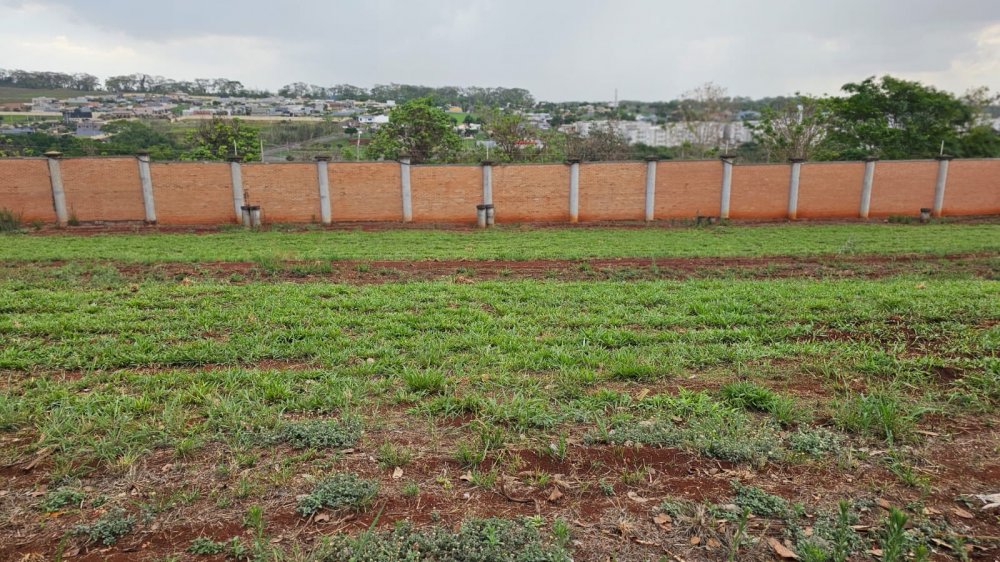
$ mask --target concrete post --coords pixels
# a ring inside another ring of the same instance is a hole
[[[873,185],[873,181],[875,168],[875,164],[878,158],[874,157],[866,157],[864,160],[865,165],[859,214],[859,217],[865,219],[869,218],[870,206]]]
[[[66,226],[69,221],[69,216],[62,179],[59,158],[63,155],[59,152],[55,151],[45,152],[47,159],[54,206],[59,226]]]
[[[732,155],[721,155],[720,159],[723,165],[723,169],[720,204],[720,219],[728,219],[730,212],[730,206],[733,164],[736,157]]]
[[[398,159],[400,164],[401,182],[402,213],[404,222],[412,222],[412,203],[410,173],[411,161],[410,156],[402,156]]]
[[[157,220],[156,218],[154,197],[153,190],[150,167],[150,160],[149,153],[145,151],[138,151],[137,156],[138,166],[141,185],[145,216],[145,222],[148,224],[155,224]]]
[[[569,211],[570,219],[570,223],[577,223],[579,219],[579,177],[580,159],[569,159],[567,162],[570,167]]]
[[[788,220],[797,220],[797,211],[799,190],[801,166],[805,159],[797,158],[790,159],[791,166],[788,199]]]
[[[244,214],[242,208],[245,204],[244,199],[244,192],[241,171],[241,162],[242,158],[238,156],[230,156],[228,160],[230,164],[231,180],[232,193],[234,208],[234,212],[238,223],[243,223]]]
[[[492,171],[494,163],[491,161],[486,160],[481,162],[482,170],[482,188],[483,192],[482,197],[482,201],[484,205],[493,205],[493,194]]]
[[[646,157],[647,166],[646,173],[644,219],[647,223],[655,220],[655,194],[656,174],[658,157]]]
[[[320,203],[320,216],[322,225],[330,225],[332,221],[332,215],[331,202],[329,190],[328,163],[330,156],[316,156],[315,158],[317,165],[317,175]]]
[[[941,217],[942,215],[948,171],[949,161],[954,157],[946,155],[936,156],[938,163],[938,170],[932,214],[935,217]]]

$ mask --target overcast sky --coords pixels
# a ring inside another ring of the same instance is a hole
[[[756,97],[794,93],[834,94],[843,83],[886,73],[921,81],[958,93],[981,84],[1000,91],[1000,0],[684,0],[323,0],[162,0],[154,3],[131,0],[0,0],[0,67],[90,73],[100,76],[141,72],[178,79],[225,77],[242,81],[246,86],[274,89],[295,80],[327,86],[344,82],[367,87],[380,83],[524,87],[541,100],[611,100],[617,87],[621,99],[666,100],[709,80],[728,88],[730,94]]]

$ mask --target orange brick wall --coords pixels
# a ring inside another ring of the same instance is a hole
[[[267,223],[280,222],[320,222],[320,203],[318,186],[317,167],[316,163],[272,163],[243,163],[241,170],[243,185],[250,204],[260,205],[262,221]]]
[[[222,224],[236,222],[231,186],[230,167],[228,163],[220,162],[173,162],[169,163],[151,163],[151,175],[158,224]]]
[[[569,221],[569,166],[563,164],[545,165],[505,165],[495,166],[493,170],[493,197],[495,208],[495,217],[497,222]]]
[[[341,163],[329,163],[328,171],[333,221],[402,221],[402,205],[400,175],[400,166],[397,162]]]
[[[787,217],[788,201],[788,191],[790,175],[790,166],[778,164],[766,165],[737,165],[733,169],[730,200],[730,217],[736,219],[769,219]]]
[[[938,165],[936,161],[878,161],[875,167],[871,200],[870,216],[875,217],[899,214],[913,216],[919,215],[919,208],[931,208],[933,204]]]
[[[429,222],[448,222],[455,223],[476,221],[476,205],[482,203],[482,166],[411,166],[411,197],[414,221]]]
[[[60,162],[67,207],[70,217],[83,221],[144,221],[145,215],[137,159],[133,157],[126,158],[66,158]]]
[[[48,174],[48,162],[44,159],[0,159],[0,209],[6,208],[20,214],[23,221],[38,221],[55,222],[56,218],[52,196],[51,186]]]
[[[943,211],[944,215],[963,215],[1000,214],[1000,160],[954,160],[949,163],[949,168],[944,200]]]
[[[579,217],[580,221],[595,220],[642,220],[644,217],[646,162],[616,162],[614,163],[583,163],[580,167],[579,192]],[[567,202],[568,200],[568,179],[567,181]]]
[[[798,218],[851,218],[859,216],[861,195],[865,164],[860,162],[814,163],[806,162],[801,167],[798,207]]]
[[[684,218],[692,218],[699,214],[706,216],[718,216],[720,208],[720,198],[722,174],[722,165],[720,161],[658,162],[656,178],[655,213],[656,219]]]
[[[222,224],[235,222],[228,162],[158,162],[150,164],[157,218],[161,224]],[[136,159],[135,158],[67,158],[60,161],[68,209],[80,221],[143,220],[144,212]],[[548,222],[569,220],[569,166],[562,164],[493,166],[493,190],[498,222]],[[398,221],[402,219],[400,168],[397,162],[328,163],[333,221]],[[252,204],[261,204],[266,222],[306,222],[319,220],[319,198],[315,164],[303,163],[271,164],[249,163],[242,165],[242,176]],[[480,165],[411,166],[412,199],[415,222],[475,222],[475,206],[481,201],[482,179]],[[580,220],[639,220],[643,218],[646,164],[642,162],[583,163],[580,169]],[[713,161],[664,161],[657,164],[655,218],[659,219],[718,215],[723,164]],[[862,162],[804,163],[800,180],[798,216],[802,218],[857,218],[864,167]],[[872,217],[900,214],[915,216],[921,207],[932,207],[938,164],[933,161],[881,161],[876,163],[871,206]],[[951,160],[944,204],[944,215],[1000,214],[1000,159]],[[778,218],[786,216],[789,165],[735,165],[730,208],[732,218]],[[20,212],[24,220],[55,221],[46,159],[0,159],[0,207]]]

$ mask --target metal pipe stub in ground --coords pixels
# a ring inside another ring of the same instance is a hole
[[[261,226],[261,209],[259,205],[245,205],[241,206],[243,222],[244,225],[251,228],[257,228]]]

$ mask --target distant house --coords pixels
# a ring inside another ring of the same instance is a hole
[[[88,107],[77,107],[70,111],[62,111],[64,122],[70,122],[78,120],[88,119],[88,120],[93,118],[93,111]]]
[[[101,129],[105,122],[98,120],[92,120],[88,119],[77,122],[75,136],[90,137],[96,137],[104,134]]]
[[[357,118],[358,122],[363,125],[373,125],[377,126],[383,124],[389,123],[389,117],[386,115],[358,115]]]
[[[449,106],[446,111],[450,113],[462,113],[463,109],[461,107],[457,106]]]

